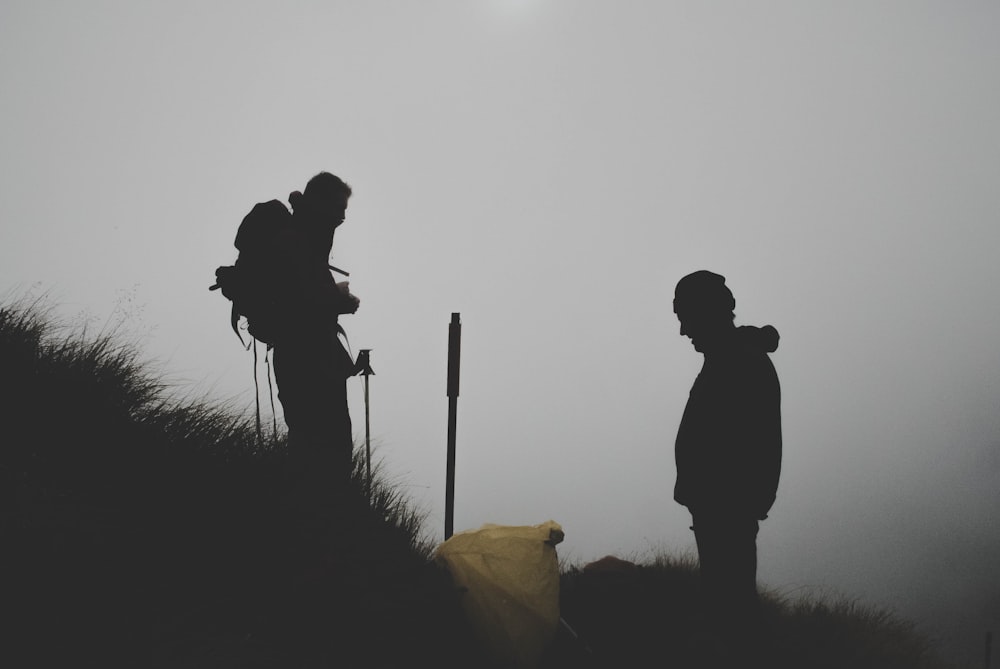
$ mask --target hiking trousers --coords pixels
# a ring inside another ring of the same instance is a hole
[[[757,561],[756,540],[760,523],[755,519],[716,513],[693,513],[693,525],[698,549],[700,576],[706,618],[716,633],[736,643],[745,644],[760,635],[762,622],[756,581]]]
[[[344,481],[350,478],[352,467],[353,437],[348,405],[346,381],[349,375],[350,358],[335,336],[292,340],[275,346],[273,354],[274,369],[279,398],[288,430],[289,459],[293,467],[321,468],[325,475]]]

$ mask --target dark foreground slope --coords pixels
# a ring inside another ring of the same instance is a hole
[[[94,337],[58,328],[35,308],[0,307],[0,492],[0,554],[4,605],[15,624],[5,630],[0,665],[16,667],[295,666],[334,656],[346,666],[405,666],[413,657],[433,657],[443,666],[466,666],[471,650],[453,587],[429,559],[429,548],[419,540],[419,520],[392,490],[376,481],[371,505],[356,481],[341,510],[325,527],[335,549],[318,560],[295,540],[293,520],[281,509],[284,441],[260,442],[251,416],[202,402],[171,399],[159,378],[138,361],[135,348],[106,333]]]
[[[370,503],[358,478],[323,532],[335,548],[318,559],[301,545],[294,519],[282,510],[284,442],[259,440],[252,416],[206,402],[173,399],[161,380],[137,359],[136,349],[107,334],[93,336],[59,329],[34,307],[0,305],[0,595],[7,621],[0,647],[0,667],[487,667],[460,612],[459,593],[430,559],[430,548],[420,540],[419,520],[392,488],[377,481]],[[698,667],[712,655],[712,643],[697,626],[696,575],[690,564],[660,563],[634,568],[587,571],[569,568],[562,578],[562,612],[580,638],[561,632],[545,660],[544,667]],[[785,602],[769,597],[766,609],[775,636],[775,667],[884,667],[941,668],[930,644],[903,621],[847,603]],[[725,666],[743,666],[737,656]]]

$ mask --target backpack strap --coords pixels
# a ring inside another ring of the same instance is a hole
[[[250,350],[252,343],[252,338],[250,343],[245,342],[240,334],[238,324],[239,324],[240,314],[234,301],[231,310],[231,326],[233,330],[246,350]]]

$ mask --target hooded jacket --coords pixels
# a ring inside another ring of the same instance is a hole
[[[706,353],[703,367],[692,387],[678,432],[675,447],[677,475],[673,498],[696,514],[745,516],[764,519],[774,502],[779,479],[782,447],[780,417],[780,387],[777,375],[768,355],[777,349],[778,331],[770,325],[760,328],[745,326],[733,330],[722,345]]]

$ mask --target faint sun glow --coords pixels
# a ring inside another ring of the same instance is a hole
[[[521,19],[526,18],[537,12],[544,0],[491,0],[490,6],[494,13],[499,16],[512,19]]]

